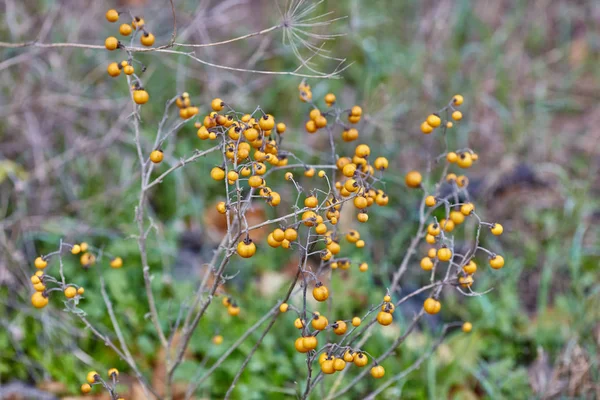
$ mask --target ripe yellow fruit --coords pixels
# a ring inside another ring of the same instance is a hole
[[[47,305],[49,300],[48,299],[42,292],[38,291],[36,291],[31,297],[31,302],[34,307],[39,309],[43,308]]]
[[[40,282],[33,285],[34,289],[38,292],[43,292],[46,288],[46,286],[41,282]]]
[[[457,225],[463,223],[464,221],[465,216],[459,211],[451,211],[450,214],[450,219],[453,223]]]
[[[35,267],[39,269],[43,269],[46,268],[48,263],[41,257],[37,257],[34,262]]]
[[[215,335],[214,337],[213,335],[212,342],[213,344],[218,345],[222,344],[223,340],[223,336],[221,335]]]
[[[108,37],[105,41],[105,48],[110,51],[117,49],[119,46],[119,42],[116,38],[111,36],[112,37]]]
[[[298,329],[302,329],[304,327],[304,323],[300,318],[296,318],[296,320],[294,322],[294,326]]]
[[[452,258],[452,252],[449,248],[445,247],[440,247],[442,248],[438,249],[437,254],[438,259],[443,262],[448,261]]]
[[[337,335],[342,335],[346,333],[347,329],[347,325],[345,321],[339,320],[334,324],[333,325],[334,333]]]
[[[237,246],[237,252],[240,256],[244,258],[248,258],[252,257],[255,253],[256,251],[256,247],[252,240],[249,238],[247,238],[242,241],[239,242]]]
[[[138,90],[134,90],[133,95],[134,102],[139,105],[147,103],[149,100],[149,95],[145,90],[141,89],[136,89]]]
[[[345,369],[346,363],[343,359],[339,358],[336,358],[333,362],[334,369],[337,371],[341,371]]]
[[[91,392],[92,388],[90,384],[86,383],[85,383],[81,385],[80,389],[82,393],[86,394],[90,392]]]
[[[489,258],[489,262],[490,266],[494,269],[499,269],[503,267],[504,265],[504,259],[502,256],[498,255],[495,255]]]
[[[426,271],[429,271],[433,269],[433,262],[430,257],[425,257],[421,260],[420,264],[421,268]]]
[[[333,359],[326,359],[321,365],[321,371],[325,374],[332,374],[335,372],[334,361]]]
[[[112,377],[114,374],[116,378],[117,377],[119,376],[119,371],[115,368],[110,368],[107,373],[108,377],[112,378]]]
[[[317,301],[322,302],[328,299],[329,293],[328,288],[325,286],[320,282],[318,282],[312,292],[313,296]]]
[[[155,36],[151,33],[145,32],[140,38],[140,40],[141,44],[147,47],[149,47],[153,45],[155,41]]]
[[[436,205],[436,200],[434,196],[430,195],[425,198],[425,205],[429,207],[432,207]]]
[[[312,208],[314,208],[318,206],[318,200],[316,196],[310,196],[306,198],[304,202],[305,207]]]
[[[303,343],[304,348],[309,349],[307,350],[312,350],[316,348],[318,344],[318,340],[316,337],[312,336],[307,336],[309,337],[304,337],[302,341]]]
[[[473,212],[475,208],[473,204],[471,203],[466,203],[461,206],[460,211],[463,215],[468,216]]]
[[[470,153],[460,153],[457,160],[457,165],[463,169],[467,169],[471,167],[473,163],[472,157]]]
[[[288,311],[289,305],[286,303],[282,303],[279,308],[280,312],[284,313]]]
[[[359,271],[362,272],[366,272],[368,269],[368,264],[364,262],[359,265]]]
[[[92,384],[96,382],[96,376],[99,376],[97,372],[95,371],[90,371],[86,376],[86,381],[90,384]]]
[[[502,234],[503,232],[503,227],[502,225],[498,223],[494,223],[490,229],[492,234],[496,236],[498,236]]]
[[[70,298],[74,298],[77,294],[77,289],[71,285],[64,290],[65,297]]]
[[[421,125],[420,128],[422,133],[427,134],[431,133],[433,131],[433,127],[426,122],[428,121],[424,121]]]
[[[112,23],[117,22],[119,18],[119,14],[116,9],[111,9],[106,12],[105,16],[108,21]]]
[[[355,149],[355,154],[357,157],[364,158],[368,157],[370,154],[370,148],[368,145],[364,144],[359,144]]]
[[[111,260],[110,264],[111,268],[117,269],[122,267],[123,265],[123,261],[121,257],[115,257],[115,258]]]
[[[377,320],[382,326],[386,326],[390,325],[393,321],[393,317],[391,313],[384,311],[380,311],[377,316]]]
[[[214,167],[211,171],[211,178],[217,181],[223,180],[225,177],[225,172],[223,168],[219,167]]]
[[[378,365],[371,368],[370,372],[373,378],[377,379],[382,378],[385,374],[385,370],[382,365]]]
[[[380,170],[384,170],[388,168],[389,162],[387,158],[383,157],[379,157],[374,161],[374,165],[375,169]]]
[[[472,328],[472,323],[468,322],[464,322],[462,326],[462,331],[466,333],[467,333],[471,332]]]
[[[454,105],[459,106],[462,104],[463,104],[464,99],[462,95],[458,94],[453,97],[452,101]]]
[[[323,330],[328,326],[328,322],[327,318],[321,315],[315,315],[311,323],[311,325],[314,329],[319,330]]]
[[[459,111],[454,111],[452,114],[452,118],[457,121],[462,119],[463,116],[461,112]]]
[[[150,159],[153,163],[157,164],[163,161],[164,155],[162,151],[163,150],[158,149],[153,151],[152,151],[150,155]]]
[[[268,131],[272,130],[275,126],[275,121],[274,117],[268,114],[264,114],[258,121],[260,129],[264,131]]]
[[[344,361],[349,362],[347,363],[353,362],[354,358],[354,354],[349,350],[348,350],[344,353],[343,357]]]
[[[428,226],[427,230],[428,234],[435,236],[438,236],[440,233],[441,232],[440,225],[436,223],[432,223]]]
[[[354,364],[358,367],[362,367],[368,364],[368,356],[363,353],[359,353],[354,356],[354,361],[353,359]]]
[[[300,337],[296,339],[295,344],[295,348],[298,352],[303,353],[310,351],[310,349],[306,349],[304,346],[303,341],[304,337]]]
[[[477,267],[476,263],[472,260],[470,260],[469,263],[463,266],[463,271],[468,274],[473,274],[477,271]]]
[[[362,114],[362,109],[360,106],[356,105],[352,107],[350,113],[353,116],[361,116]]]
[[[240,311],[240,307],[234,304],[232,304],[228,306],[227,311],[230,316],[235,316],[239,315]]]
[[[361,322],[361,319],[358,317],[354,317],[352,320],[352,324],[355,328],[356,327],[360,326]]]
[[[296,240],[298,236],[298,234],[296,230],[292,228],[287,228],[284,233],[285,239],[291,242]]]
[[[119,27],[119,31],[121,35],[125,36],[129,36],[132,32],[132,27],[128,24],[123,24]]]
[[[408,187],[413,188],[419,188],[422,182],[422,178],[421,174],[417,171],[411,171],[405,175],[405,182]]]
[[[439,116],[435,114],[431,114],[427,117],[426,121],[431,127],[435,128],[441,125],[441,120]]]
[[[429,314],[437,314],[441,309],[441,303],[438,301],[432,298],[427,298],[425,301],[423,306],[425,311]]]
[[[112,77],[116,77],[120,75],[121,71],[118,64],[115,62],[108,64],[107,70],[108,74]]]
[[[83,287],[79,287],[77,290],[77,294],[82,295],[84,294],[85,290]]]
[[[458,158],[458,155],[454,152],[448,152],[446,156],[447,161],[451,163],[453,163],[457,162]]]

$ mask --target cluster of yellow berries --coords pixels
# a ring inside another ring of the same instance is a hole
[[[305,128],[308,133],[313,134],[317,132],[320,129],[324,128],[328,125],[327,116],[335,117],[335,115],[331,112],[322,113],[315,105],[309,114],[309,119],[305,124]],[[355,124],[360,121],[362,114],[362,108],[357,105],[350,108],[348,119],[350,123]],[[359,133],[357,129],[353,128],[343,129],[342,135],[342,139],[347,142],[351,142],[359,138]],[[330,107],[335,103],[335,94],[330,93],[325,96],[325,103]]]
[[[267,237],[267,241],[268,245],[274,248],[280,247],[280,246],[286,249],[289,249],[292,242],[296,240],[298,236],[298,233],[296,229],[289,227],[284,230],[280,228],[277,228],[270,233]]]
[[[453,257],[452,250],[447,247],[444,234],[451,232],[475,212],[475,205],[470,202],[451,204],[447,198],[442,198],[436,195],[426,195],[423,203],[428,207],[446,206],[447,217],[427,225],[425,240],[428,244],[435,245],[440,243],[439,247],[429,248],[426,255],[420,260],[420,267],[427,272],[433,270],[438,262],[452,262]],[[459,168],[466,169],[470,168],[474,162],[478,160],[478,155],[470,149],[453,151],[444,154],[448,165],[456,164]],[[477,263],[472,259],[473,254],[469,257],[463,256],[458,275],[458,284],[464,288],[470,288],[474,282],[474,275],[477,270]],[[468,176],[449,173],[444,177],[447,183],[453,186],[453,193],[460,189],[465,189],[468,185],[469,181]],[[443,123],[438,114],[430,114],[421,126],[422,132],[428,134]],[[411,188],[423,188],[421,174],[417,171],[410,171],[405,177],[405,184]],[[452,118],[459,121],[463,115],[453,107],[461,105],[465,99],[460,95],[455,95],[450,103],[442,111],[448,109],[453,110]],[[437,314],[441,308],[441,304],[437,298],[430,297],[424,301],[424,310],[430,314]],[[502,256],[495,254],[484,249],[489,255],[489,264],[494,270],[504,267],[504,260]],[[500,223],[485,223],[478,219],[480,226],[485,225],[489,227],[492,234],[496,236],[501,235],[504,229]],[[471,331],[471,324],[466,322],[462,329],[466,332]],[[452,126],[450,121],[448,127]]]
[[[130,24],[122,24],[119,29],[119,33],[124,36],[129,36],[135,28],[135,34],[139,31],[143,32],[140,38],[141,44],[148,47],[153,45],[155,40],[154,35],[146,30],[143,18],[135,16]],[[115,62],[110,63],[107,68],[107,72],[111,77],[115,77],[119,76],[122,70],[125,75],[133,75],[135,70],[130,60],[125,60],[119,63]],[[149,96],[147,92],[137,83],[132,87],[133,93],[133,100],[138,104],[144,104],[148,102]],[[105,48],[110,51],[124,47],[116,37],[111,36],[105,39]],[[117,22],[121,13],[116,10],[112,9],[105,14],[107,20],[112,23]]]
[[[444,111],[448,110],[452,111],[451,118],[456,121],[460,121],[463,117],[462,113],[454,108],[460,106],[464,100],[462,95],[455,95],[450,103],[443,109],[438,113],[434,113],[429,115],[422,123],[420,127],[422,133],[426,134],[430,134],[436,128],[443,126],[447,128],[451,128],[453,126],[453,122],[448,120],[444,122],[441,117],[440,114]]]
[[[140,38],[140,43],[144,46],[149,47],[153,45],[155,41],[154,35],[146,30],[145,20],[141,17],[135,16],[130,24],[125,23],[120,25],[119,32],[122,36],[128,36],[135,32],[139,31],[143,32]],[[110,51],[118,49],[121,45],[117,38],[111,36],[105,40],[105,47]],[[107,11],[106,18],[109,22],[114,23],[118,21],[121,13],[116,10],[112,9]]]
[[[227,311],[229,315],[234,316],[238,316],[241,310],[240,309],[236,302],[229,297],[224,297],[222,301],[222,305],[227,308]]]
[[[175,103],[179,109],[179,114],[181,119],[187,119],[193,117],[199,113],[199,108],[191,104],[190,96],[188,92],[184,92],[179,96],[176,99]]]
[[[49,303],[49,294],[54,291],[62,291],[67,299],[79,299],[85,292],[84,288],[74,284],[63,284],[53,277],[44,273],[44,271],[48,266],[48,262],[51,257],[59,253],[51,253],[50,255],[37,257],[34,261],[34,265],[37,270],[35,274],[30,277],[31,282],[35,291],[31,297],[31,303],[36,308],[43,308]],[[71,254],[80,256],[79,260],[82,267],[88,268],[94,265],[96,261],[96,257],[92,252],[91,248],[86,242],[70,245],[63,243],[63,246],[70,247]],[[117,269],[123,267],[123,260],[119,257],[113,257],[110,262],[111,267]],[[48,283],[54,283],[57,287],[48,288]]]
[[[107,373],[109,378],[109,382],[103,380],[101,376],[95,371],[89,371],[86,376],[86,382],[81,385],[80,389],[83,394],[89,394],[92,390],[92,386],[96,385],[100,385],[104,387],[116,400],[125,400],[124,398],[117,395],[114,391],[117,381],[118,383],[119,371],[115,368],[110,368]]]
[[[352,363],[358,367],[363,367],[368,364],[369,360],[367,354],[359,350],[354,350],[348,347],[340,347],[334,344],[328,344],[322,348],[328,350],[320,354],[318,359],[321,369],[324,374],[332,374],[338,371],[344,370],[348,364]],[[350,323],[355,328],[360,326],[362,321],[359,317],[355,317],[348,321],[338,320],[330,324],[327,318],[318,312],[313,312],[310,326],[317,332],[327,329],[331,329],[336,335],[341,336],[347,334]],[[392,314],[395,309],[390,296],[384,296],[380,311],[377,316],[377,320],[381,326],[387,326],[391,324],[393,320]],[[295,340],[295,349],[301,353],[306,353],[317,348],[319,343],[318,339],[315,334],[307,333]],[[329,297],[329,290],[323,283],[317,282],[312,292],[313,297],[316,301],[321,302],[326,301]],[[370,372],[374,378],[380,378],[384,376],[385,371],[383,367],[375,363]],[[304,331],[307,326],[305,321],[298,317],[294,322],[295,327]],[[289,307],[288,303],[282,303],[278,309],[283,313],[287,312]]]
[[[470,150],[465,151],[451,152],[447,152],[446,158],[449,163],[454,163],[461,168],[466,169],[470,168],[474,162],[478,160],[478,155]]]

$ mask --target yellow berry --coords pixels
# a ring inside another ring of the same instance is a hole
[[[90,384],[92,384],[96,382],[96,376],[98,376],[98,373],[95,371],[90,371],[86,376],[86,381]]]
[[[141,89],[136,89],[138,90],[134,90],[133,95],[134,102],[139,105],[147,103],[149,99],[149,95],[145,90]]]
[[[428,121],[425,121],[421,124],[420,128],[422,132],[422,133],[427,134],[431,133],[433,131],[433,127],[426,122]]]
[[[494,223],[490,229],[492,234],[496,236],[498,236],[502,234],[503,232],[503,227],[502,225],[498,223]]]
[[[429,314],[437,314],[441,309],[441,303],[438,301],[432,298],[427,298],[425,301],[423,306],[425,311]]]
[[[430,195],[425,198],[425,205],[429,207],[432,207],[436,205],[436,201],[434,196]]]
[[[70,298],[74,298],[77,294],[77,289],[71,285],[64,290],[65,297]]]
[[[108,21],[112,23],[117,22],[119,18],[119,14],[115,9],[111,9],[106,12],[105,16]]]
[[[163,160],[164,156],[162,150],[158,149],[153,151],[152,151],[150,155],[150,159],[153,163],[157,164],[161,162]]]
[[[35,267],[39,269],[45,269],[48,263],[41,257],[37,257],[34,262]]]
[[[111,260],[110,264],[111,268],[117,269],[122,267],[123,265],[123,261],[121,257],[115,257],[115,258]]]
[[[499,269],[503,267],[504,265],[504,259],[502,256],[498,255],[495,255],[489,258],[489,262],[490,266],[494,269]]]
[[[373,378],[377,379],[382,378],[385,374],[385,370],[382,365],[378,365],[371,368],[370,372]]]
[[[110,51],[117,49],[119,45],[119,41],[114,37],[110,36],[112,37],[108,37],[105,41],[105,48]]]
[[[432,114],[427,117],[426,121],[431,127],[435,128],[441,125],[441,120],[439,116],[435,114]]]
[[[140,37],[140,41],[143,46],[149,47],[153,45],[155,41],[155,36],[151,33],[146,32]]]
[[[411,171],[405,175],[405,182],[408,187],[412,188],[416,188],[420,187],[422,181],[422,177],[420,173],[417,171]]]
[[[34,307],[40,309],[45,307],[48,303],[48,298],[42,292],[38,291],[36,291],[31,297],[31,302]]]
[[[128,24],[123,24],[119,27],[119,31],[121,35],[125,36],[129,36],[132,32],[132,27]]]

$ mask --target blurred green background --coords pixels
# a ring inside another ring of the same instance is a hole
[[[448,137],[450,148],[472,147],[481,157],[468,174],[477,209],[485,220],[502,222],[506,231],[500,239],[483,237],[486,246],[504,255],[507,265],[500,271],[483,270],[477,274],[476,290],[495,289],[485,296],[466,298],[448,288],[443,292],[444,312],[427,320],[383,365],[389,373],[401,371],[427,350],[445,322],[468,320],[475,326],[471,335],[452,334],[422,367],[381,394],[382,399],[570,398],[587,399],[600,397],[598,359],[600,344],[600,230],[600,107],[600,3],[593,1],[546,0],[452,1],[385,1],[333,0],[320,3],[314,13],[348,17],[311,31],[317,33],[345,34],[324,45],[333,55],[353,63],[338,79],[309,80],[317,103],[331,90],[343,106],[362,105],[366,116],[359,125],[360,141],[370,143],[373,153],[391,159],[384,185],[391,205],[371,210],[369,223],[359,229],[368,246],[346,254],[371,266],[368,273],[333,271],[333,309],[320,311],[351,318],[379,302],[416,229],[418,195],[405,189],[402,178],[409,169],[424,169],[431,154],[444,151],[438,137],[420,135],[419,123],[458,92],[465,96],[464,118]],[[68,242],[84,241],[123,257],[126,266],[113,271],[104,263],[84,272],[74,258],[65,257],[65,274],[87,290],[81,306],[107,333],[111,324],[100,295],[98,274],[103,274],[130,347],[150,380],[159,385],[163,358],[148,318],[133,219],[139,188],[127,85],[106,75],[106,64],[119,60],[115,54],[92,49],[0,49],[0,385],[17,382],[62,396],[76,394],[87,370],[117,366],[126,376],[131,371],[63,309],[57,298],[42,312],[30,308],[32,260],[57,248],[60,238]],[[219,96],[246,113],[259,105],[289,126],[282,146],[312,163],[328,161],[328,141],[324,134],[307,137],[302,125],[310,108],[298,100],[299,77],[262,75],[208,68],[182,56],[146,53],[137,57],[148,69],[142,76],[152,100],[142,108],[142,134],[149,150],[167,99],[186,90],[203,113],[208,112],[210,99]],[[190,297],[202,263],[208,261],[222,234],[222,223],[213,210],[221,187],[209,178],[209,169],[222,161],[215,154],[174,173],[150,194],[150,216],[158,228],[150,235],[150,259],[159,308],[164,324],[175,321],[180,303]],[[170,6],[164,0],[96,1],[4,0],[0,4],[0,41],[74,42],[99,45],[117,28],[103,18],[107,8],[128,9],[143,17],[161,45],[169,42],[172,26]],[[192,341],[190,354],[178,372],[177,381],[190,382],[200,368],[207,368],[284,294],[297,260],[290,252],[268,248],[263,241],[252,261],[235,261],[227,272],[240,274],[225,289],[242,307],[241,318],[230,318],[218,303],[208,311]],[[179,42],[202,43],[226,39],[279,24],[281,20],[275,0],[175,1]],[[293,315],[282,315],[252,360],[237,387],[237,399],[292,398],[304,387],[306,357],[293,350]],[[197,50],[196,55],[207,61],[234,67],[284,71],[296,69],[299,62],[279,30],[230,45]],[[198,390],[198,398],[221,398],[258,335],[247,340]],[[165,147],[165,165],[212,145],[199,141],[190,122]],[[424,300],[418,297],[413,304],[408,303],[392,329],[376,329],[365,347],[372,354],[382,354]],[[402,294],[415,289],[429,280],[414,259],[402,282]],[[282,210],[294,203],[295,193],[280,175],[272,186],[282,193]],[[358,398],[376,388],[378,383],[366,378],[346,398]],[[337,63],[318,57],[313,60],[320,71],[331,71]],[[474,237],[472,225],[456,234],[460,244]],[[132,379],[124,376],[122,390],[137,399]],[[313,398],[322,398],[335,378],[316,390]],[[354,145],[339,140],[339,153],[352,151]],[[209,338],[220,332],[224,344],[215,347]],[[356,226],[351,222],[342,222],[343,230]],[[305,189],[313,183],[300,180]]]

